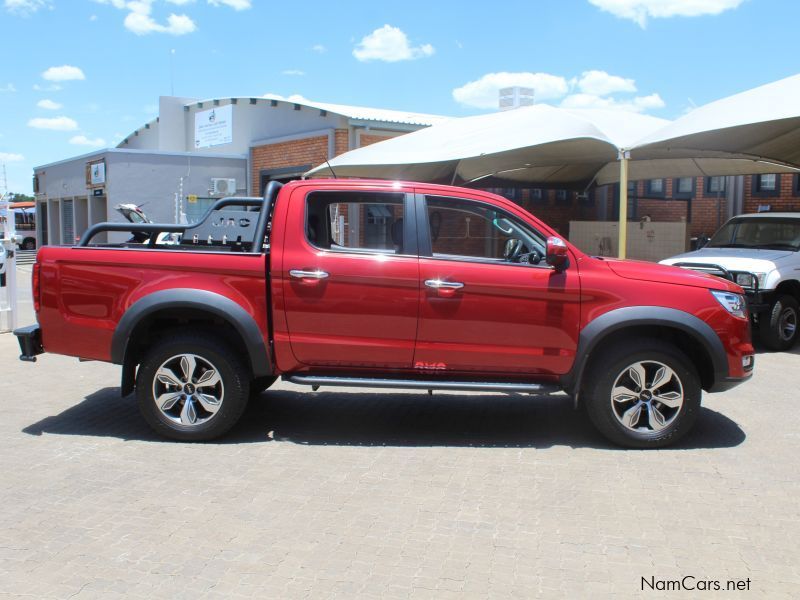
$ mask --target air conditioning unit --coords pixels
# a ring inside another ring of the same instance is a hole
[[[236,193],[236,179],[232,178],[211,178],[211,191],[212,195],[231,195]]]

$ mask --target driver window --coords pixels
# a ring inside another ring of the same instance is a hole
[[[480,259],[499,262],[536,263],[544,256],[545,238],[515,217],[492,206],[473,201],[449,197],[427,196],[426,201],[431,243],[434,257],[454,257]]]

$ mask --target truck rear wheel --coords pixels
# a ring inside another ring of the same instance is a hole
[[[771,350],[778,351],[787,351],[796,343],[798,332],[798,302],[792,296],[782,295],[777,297],[771,306],[769,311],[762,316],[759,323],[759,336],[764,346]]]
[[[207,441],[223,435],[239,420],[247,404],[249,392],[249,375],[234,351],[226,344],[214,338],[192,333],[186,333],[165,338],[152,347],[141,363],[136,377],[137,399],[143,417],[156,432],[171,439],[182,441]]]
[[[685,356],[674,346],[658,341],[642,341],[625,342],[603,354],[593,366],[583,384],[583,396],[590,419],[604,436],[618,445],[635,448],[658,448],[674,443],[691,429],[699,413],[701,396],[701,389],[697,373]]]

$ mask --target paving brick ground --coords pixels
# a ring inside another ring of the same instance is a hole
[[[118,397],[118,367],[46,355],[35,365],[18,363],[15,339],[0,333],[0,383],[0,597],[71,598],[351,598],[712,597],[797,598],[800,594],[800,508],[798,379],[800,354],[759,354],[755,380],[724,395],[706,396],[697,428],[676,448],[658,451],[623,451],[607,445],[563,397],[531,399],[527,396],[391,393],[356,390],[307,392],[283,383],[253,402],[239,427],[218,444],[167,443],[152,436],[131,399]],[[750,592],[685,594],[642,590],[642,577],[665,581],[687,576],[710,580],[749,579]]]

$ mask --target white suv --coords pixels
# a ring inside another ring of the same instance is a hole
[[[798,337],[798,319],[800,296],[800,213],[760,213],[737,216],[727,221],[703,248],[663,260],[662,264],[673,265],[717,275],[735,282],[744,288],[748,299],[748,307],[762,343],[771,350],[787,350],[792,347]]]

